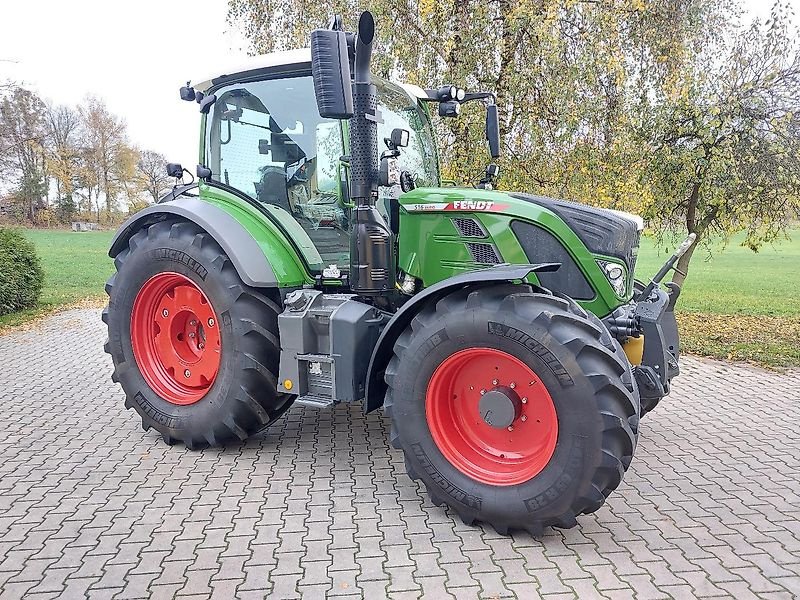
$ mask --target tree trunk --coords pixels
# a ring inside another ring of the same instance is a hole
[[[673,271],[672,282],[682,287],[688,274],[689,266],[693,253],[696,248],[699,241],[699,236],[695,241],[683,255],[676,264],[676,270]]]
[[[675,265],[676,269],[673,273],[672,278],[672,282],[682,287],[688,274],[689,264],[694,251],[702,236],[702,231],[697,222],[697,208],[701,183],[698,181],[693,185],[687,205],[686,224],[687,234],[693,233],[697,236],[694,242],[678,261]]]

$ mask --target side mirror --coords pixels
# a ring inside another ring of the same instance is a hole
[[[180,96],[181,100],[186,101],[194,101],[196,97],[195,91],[187,82],[187,85],[180,88]]]
[[[398,148],[407,147],[409,143],[410,134],[408,130],[400,128],[394,128],[391,133],[390,136],[386,141],[389,148]]]
[[[499,123],[499,119],[497,107],[495,104],[489,104],[486,108],[486,137],[489,144],[490,154],[492,158],[496,159],[500,157],[500,144]]]
[[[353,103],[350,67],[346,34],[340,31],[316,29],[311,34],[312,74],[316,99],[320,116],[324,118],[343,119],[350,119],[353,115]]]
[[[168,176],[178,179],[182,178],[183,174],[183,166],[179,163],[168,163],[166,166],[166,171]]]

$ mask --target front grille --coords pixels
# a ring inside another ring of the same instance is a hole
[[[453,224],[462,236],[467,237],[485,238],[487,235],[483,228],[475,219],[469,218],[454,218],[452,220]]]
[[[486,264],[498,264],[502,262],[502,259],[497,250],[492,244],[468,242],[467,245],[474,262]]]

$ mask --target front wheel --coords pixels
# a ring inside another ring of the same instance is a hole
[[[110,336],[105,348],[114,362],[113,380],[120,383],[126,395],[125,407],[137,410],[145,430],[155,428],[169,444],[180,441],[193,448],[223,444],[231,440],[242,440],[276,420],[290,405],[291,397],[277,393],[276,375],[280,350],[277,321],[279,307],[270,298],[244,284],[227,256],[212,237],[192,223],[167,221],[149,226],[132,235],[126,248],[115,257],[116,274],[106,283],[110,303],[102,315]]]
[[[409,475],[422,479],[434,503],[448,503],[466,522],[485,521],[501,532],[522,528],[539,535],[545,526],[574,527],[578,515],[595,511],[620,483],[635,449],[639,404],[635,386],[631,385],[630,368],[620,347],[607,343],[604,327],[577,311],[569,300],[531,292],[529,287],[505,285],[458,292],[422,309],[396,343],[394,356],[386,370],[388,389],[385,405],[392,422],[392,442],[404,451]]]

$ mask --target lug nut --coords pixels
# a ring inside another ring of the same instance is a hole
[[[511,389],[515,389],[516,388],[516,384],[515,382],[511,382],[509,385],[509,386]]]
[[[527,397],[523,397],[521,400],[522,403],[525,404],[529,401],[528,400]]]
[[[498,381],[497,379],[493,379],[492,382],[493,385],[498,385]]]
[[[193,332],[191,332],[188,334],[190,338],[194,338],[195,337],[195,333]]]
[[[213,327],[215,323],[214,319],[213,318],[209,318],[208,321],[208,325],[211,327]]]
[[[193,318],[190,322],[191,327],[192,326],[196,326],[197,325],[197,321],[194,319]]]
[[[162,311],[162,315],[164,318],[168,317],[169,313],[170,312],[166,309],[163,309]]]
[[[480,395],[485,395],[486,391],[485,389],[481,389],[480,391]]]
[[[508,428],[508,432],[509,430],[510,432],[514,430],[514,427],[513,426],[509,426]]]
[[[201,351],[204,347],[204,343],[200,342],[199,344],[198,342],[198,347]]]
[[[189,369],[186,369],[184,372],[184,376],[187,378],[189,378],[191,375],[191,373]]]
[[[526,415],[522,415],[520,418],[523,422],[527,421],[527,417]]]

